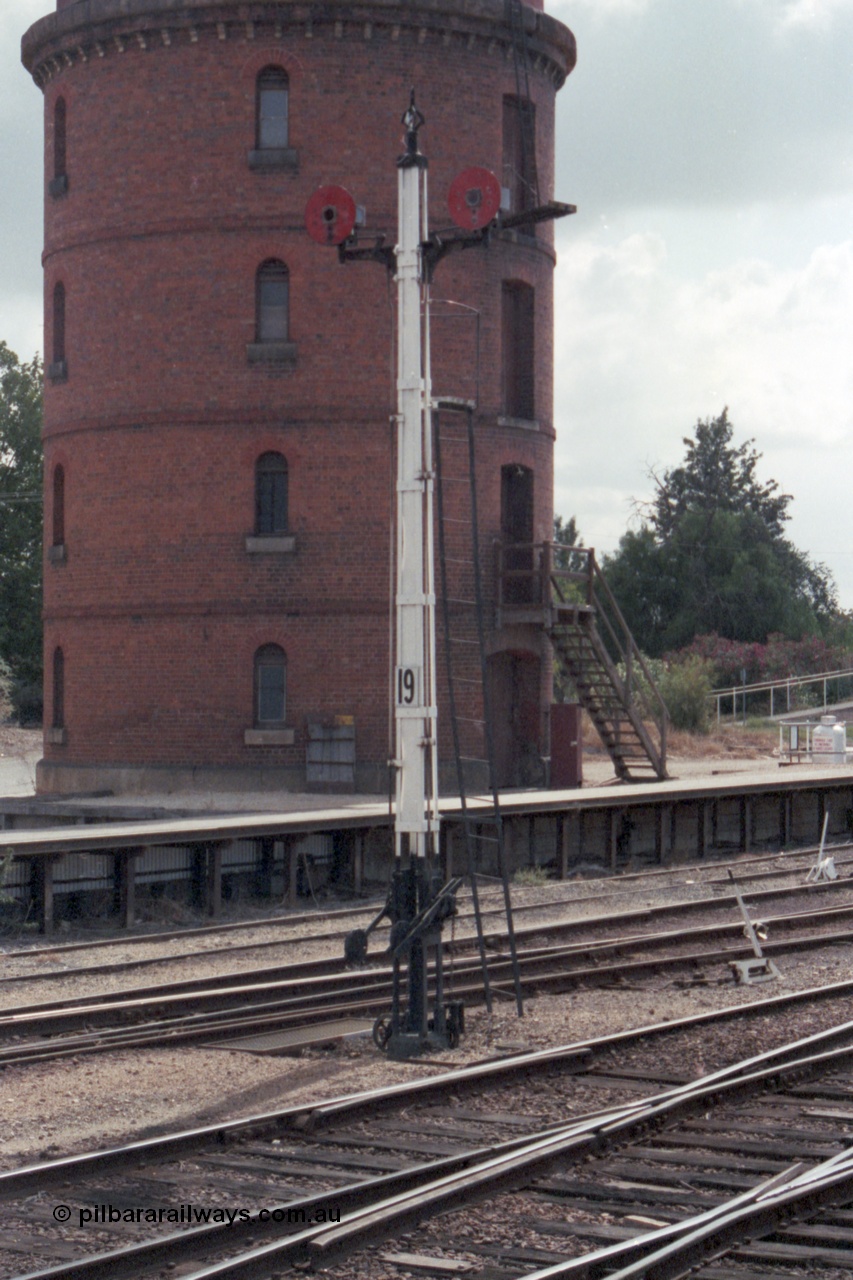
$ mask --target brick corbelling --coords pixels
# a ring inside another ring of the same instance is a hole
[[[327,273],[322,255],[305,237],[285,254],[291,270],[291,336],[299,346],[298,365],[281,380],[247,364],[245,344],[254,338],[253,280],[257,263],[274,254],[276,246],[249,234],[240,240],[224,236],[215,258],[207,246],[181,240],[181,252],[159,257],[132,242],[97,257],[86,252],[67,256],[61,276],[54,267],[46,274],[46,341],[50,350],[52,327],[50,300],[57,279],[66,289],[66,344],[69,354],[68,382],[46,388],[45,419],[48,426],[100,420],[106,426],[122,415],[139,424],[168,408],[179,419],[208,412],[244,420],[256,413],[267,422],[271,407],[279,406],[283,419],[310,421],[319,404],[339,422],[347,412],[385,424],[391,400],[388,370],[390,327],[384,282],[373,266],[340,267],[333,261]],[[541,360],[537,368],[536,418],[547,425],[552,415],[550,378],[551,272],[549,260],[513,250],[505,255],[473,254],[442,264],[440,285],[445,296],[467,301],[480,311],[481,406],[486,414],[499,416],[501,341],[499,315],[502,279],[523,280],[537,289],[537,330],[541,337]],[[467,372],[476,366],[476,354],[442,340],[437,319],[433,326],[434,385],[444,394],[465,394]],[[197,299],[208,297],[211,260],[228,264],[216,278],[216,306],[200,316]],[[359,297],[358,313],[344,326],[339,319],[350,311],[355,290]],[[92,324],[94,316],[121,317],[121,323]],[[128,297],[145,299],[145,306],[126,307]]]
[[[506,7],[502,0],[466,0],[463,6],[444,0],[418,0],[417,6],[399,4],[399,0],[370,0],[370,4],[352,5],[340,0],[328,0],[321,6],[273,3],[242,4],[227,0],[105,0],[84,0],[40,20],[22,38],[22,61],[41,88],[75,63],[168,48],[175,42],[198,44],[203,40],[238,41],[249,46],[257,39],[292,38],[297,31],[302,39],[401,40],[447,39],[480,40],[494,56],[511,57],[513,36],[506,23]],[[543,75],[559,88],[576,63],[575,37],[565,26],[542,11],[523,6],[529,71]]]
[[[257,438],[258,430],[267,427],[319,432],[334,431],[338,426],[363,430],[388,429],[385,420],[375,412],[363,411],[357,408],[351,413],[317,402],[308,416],[286,416],[268,408],[239,415],[233,411],[213,411],[202,421],[191,414],[153,412],[124,419],[118,416],[105,419],[94,416],[70,420],[59,419],[44,427],[43,440],[68,439],[75,436],[150,429],[180,433],[189,430],[198,432],[226,426],[231,431],[242,431],[253,440]],[[509,433],[511,438],[526,440],[532,435],[554,438],[554,427],[550,419],[539,418],[535,429],[506,421],[501,413],[477,414],[478,425],[490,432],[497,429]]]
[[[284,211],[279,219],[266,215],[223,215],[189,218],[135,221],[110,224],[99,227],[96,234],[63,235],[60,243],[55,248],[48,244],[42,254],[41,262],[44,268],[51,262],[61,263],[63,256],[82,248],[103,247],[130,237],[137,241],[154,241],[185,236],[196,239],[200,236],[249,232],[273,235],[297,235],[302,239],[305,235],[305,208],[300,211]],[[553,266],[556,262],[556,254],[552,246],[542,239],[514,234],[510,231],[499,231],[492,236],[492,244],[496,252],[512,250],[535,258],[544,257]],[[393,238],[396,213],[371,210],[371,231],[361,237],[365,243],[371,243],[379,236],[384,236],[387,243]]]
[[[289,598],[284,606],[280,600],[270,601],[211,600],[184,604],[176,602],[143,601],[122,607],[102,608],[94,607],[44,610],[44,622],[54,624],[71,620],[82,621],[115,620],[150,622],[158,619],[219,618],[273,617],[290,620],[300,618],[388,618],[388,595],[381,599],[371,599],[360,593],[357,597],[327,598],[318,602],[316,596],[306,596],[301,599]]]

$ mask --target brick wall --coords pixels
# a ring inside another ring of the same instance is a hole
[[[432,227],[447,226],[446,191],[458,170],[475,163],[501,173],[502,99],[517,89],[502,4],[409,8],[386,4],[329,6],[313,25],[277,4],[238,5],[164,0],[58,0],[59,13],[40,22],[24,38],[24,60],[45,91],[45,183],[54,178],[53,121],[59,96],[67,109],[67,188],[46,196],[45,269],[46,352],[51,359],[54,285],[65,287],[65,376],[48,380],[45,398],[46,528],[52,528],[52,475],[58,464],[65,472],[65,545],[45,563],[46,705],[51,706],[51,655],[61,645],[65,676],[65,735],[46,744],[41,786],[63,788],[63,770],[118,766],[286,767],[294,779],[304,761],[306,720],[353,714],[359,761],[380,766],[387,757],[389,530],[392,506],[393,284],[378,264],[347,264],[306,237],[304,204],[319,184],[340,183],[367,209],[364,240],[383,233],[394,244],[400,120],[412,84],[427,120],[420,142],[428,157]],[[546,223],[535,240],[507,234],[439,264],[432,295],[467,307],[435,306],[433,388],[438,394],[476,397],[482,567],[491,592],[492,543],[500,534],[500,467],[514,461],[535,472],[535,537],[548,538],[552,520],[552,230]],[[501,288],[510,279],[536,288],[536,424],[508,425],[501,418]],[[530,93],[535,102],[541,198],[553,197],[553,95],[575,57],[570,32],[531,10]],[[251,364],[246,353],[255,336],[255,271],[268,257],[284,260],[290,272],[290,336],[296,355],[285,368]],[[290,81],[290,144],[297,156],[295,171],[258,172],[247,161],[254,144],[256,76],[267,64],[285,68]],[[287,653],[290,745],[246,746],[243,732],[252,725],[252,655],[265,643],[278,643]],[[271,553],[246,550],[254,523],[254,462],[271,449],[288,459],[290,547]],[[465,518],[464,457],[449,450],[448,514]],[[489,640],[544,653],[541,637],[532,633]],[[446,701],[442,698],[442,750],[448,752]],[[467,530],[454,524],[454,537],[467,547]],[[479,694],[471,691],[467,710],[477,712]]]

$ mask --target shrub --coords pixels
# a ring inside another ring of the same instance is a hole
[[[668,662],[679,664],[690,655],[706,660],[712,668],[711,678],[714,687],[741,686],[745,670],[747,684],[771,679],[775,680],[850,667],[853,663],[850,651],[842,645],[829,645],[821,637],[809,636],[795,642],[775,633],[769,636],[766,644],[736,642],[714,635],[697,636],[690,646],[666,656]]]
[[[516,871],[512,877],[513,883],[520,886],[533,887],[540,886],[548,883],[550,879],[549,873],[545,867],[526,867]]]
[[[11,690],[11,700],[13,715],[22,727],[40,727],[43,719],[43,690],[41,685],[36,683],[23,681],[14,681]]]
[[[690,732],[704,733],[708,732],[710,703],[709,696],[712,686],[712,665],[698,656],[691,656],[684,661],[670,665],[660,677],[659,688],[667,709],[673,728]]]
[[[0,719],[7,720],[13,711],[12,689],[14,683],[11,669],[5,659],[0,658]]]

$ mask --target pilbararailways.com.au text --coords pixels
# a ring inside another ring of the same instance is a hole
[[[78,1226],[124,1223],[132,1224],[159,1223],[188,1226],[255,1221],[264,1222],[270,1221],[309,1226],[341,1222],[340,1209],[319,1206],[314,1209],[281,1206],[260,1209],[210,1207],[185,1203],[175,1206],[145,1207],[118,1207],[108,1204],[77,1208],[76,1213]],[[61,1204],[53,1208],[53,1219],[59,1223],[69,1222],[76,1212],[69,1205]]]

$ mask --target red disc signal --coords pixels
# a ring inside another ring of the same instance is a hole
[[[318,243],[325,245],[339,245],[351,235],[355,225],[356,215],[356,205],[350,193],[340,186],[324,186],[315,191],[308,201],[305,210],[305,223],[309,236]]]
[[[501,201],[501,187],[492,171],[479,167],[471,167],[460,173],[452,182],[448,197],[448,204],[450,215],[456,225],[467,230],[481,229],[489,224],[498,213]]]

